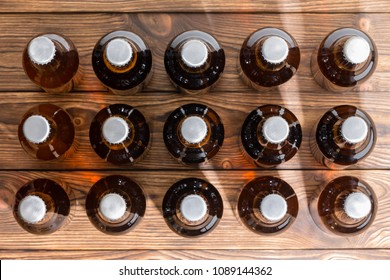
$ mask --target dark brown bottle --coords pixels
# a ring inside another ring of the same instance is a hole
[[[280,233],[288,229],[296,219],[299,208],[298,200],[296,194],[290,185],[279,178],[270,176],[265,176],[252,179],[243,189],[239,197],[237,206],[239,217],[244,225],[257,234],[275,234]]]
[[[263,105],[250,113],[244,122],[241,132],[241,140],[244,151],[244,155],[250,162],[262,167],[273,167],[289,160],[295,155],[301,145],[302,135],[301,125],[295,115],[287,109],[278,105]]]
[[[205,105],[199,104],[188,104],[178,108],[172,112],[165,123],[163,136],[165,144],[170,154],[180,162],[187,164],[200,164],[205,163],[217,154],[223,143],[224,137],[224,127],[219,117],[215,111]]]
[[[89,134],[90,142],[97,155],[108,162],[119,165],[124,164],[134,164],[140,160],[148,152],[150,141],[150,133],[149,126],[141,112],[129,105],[125,104],[112,104],[98,112],[91,124]]]
[[[270,27],[266,27],[256,31],[246,38],[242,45],[239,58],[240,68],[240,75],[245,83],[257,90],[268,90],[276,88],[291,79],[298,69],[300,61],[300,50],[298,45],[294,38],[284,30]]]
[[[218,225],[223,213],[223,204],[222,199],[217,189],[211,184],[202,179],[194,178],[187,178],[179,181],[172,185],[165,195],[163,201],[162,207],[164,219],[171,230],[180,235],[186,237],[197,237],[205,234],[213,230]]]
[[[22,118],[18,128],[18,136],[22,147],[32,157],[42,160],[64,159],[71,155],[77,147],[74,140],[75,132],[72,118],[70,116],[65,110],[56,105],[50,104],[41,104],[28,110]]]
[[[28,232],[35,234],[46,234],[54,232],[64,225],[65,223],[70,221],[71,207],[71,202],[74,199],[71,190],[65,190],[61,185],[50,179],[41,178],[39,179],[35,179],[21,187],[16,194],[13,210],[14,216],[19,225]]]
[[[196,30],[192,30],[180,34],[173,39],[169,44],[165,52],[164,61],[166,71],[170,78],[171,82],[183,92],[191,94],[202,94],[208,92],[219,80],[224,70],[225,64],[225,56],[224,51],[216,39],[211,34]]]
[[[314,156],[320,163],[329,168],[334,169],[342,169],[352,165],[356,164],[368,156],[372,151],[375,145],[377,137],[374,123],[370,116],[362,110],[350,105],[340,105],[328,110],[319,120],[311,132],[310,143],[311,150]]]
[[[99,80],[112,92],[116,94],[132,94],[141,91],[147,84],[151,78],[152,62],[152,53],[148,46],[140,36],[132,32],[120,30],[109,33],[103,36],[96,44],[92,54],[92,65],[95,73]]]
[[[327,35],[312,55],[311,64],[312,73],[314,78],[319,85],[328,90],[336,92],[341,92],[350,90],[354,87],[359,85],[366,81],[374,72],[378,61],[378,53],[374,42],[367,34],[362,31],[352,28],[340,28]]]
[[[342,176],[333,180],[326,185],[321,187],[311,200],[309,209],[313,219],[319,228],[326,232],[330,232],[340,235],[351,235],[360,233],[365,230],[371,225],[375,218],[378,202],[375,194],[372,188],[364,181],[355,177],[349,176]]]
[[[49,33],[51,34],[40,34],[33,38],[27,45],[23,54],[23,65],[25,73],[35,84],[39,86],[47,92],[52,93],[63,93],[71,91],[80,78],[78,74],[79,62],[79,57],[76,48],[70,39],[60,34]]]
[[[86,208],[87,214],[92,224],[99,230],[108,234],[120,234],[125,233],[134,228],[144,216],[146,207],[146,199],[142,188],[136,183],[128,177],[120,175],[111,175],[101,179],[94,184],[88,193],[86,200]]]

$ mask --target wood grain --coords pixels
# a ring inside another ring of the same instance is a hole
[[[328,171],[287,171],[230,171],[226,172],[206,171],[171,171],[141,172],[137,171],[103,172],[0,172],[0,189],[1,193],[0,214],[0,249],[7,250],[115,250],[119,248],[125,250],[190,250],[281,250],[292,249],[296,250],[313,249],[390,249],[390,220],[388,214],[390,210],[390,200],[388,184],[390,177],[390,171],[356,171],[352,173],[347,171],[334,172]],[[314,223],[308,211],[308,202],[316,189],[333,178],[348,174],[357,176],[370,184],[378,197],[378,211],[374,223],[362,235],[343,237],[322,232]],[[296,191],[300,206],[298,217],[292,226],[284,233],[270,237],[257,235],[249,231],[240,223],[236,213],[236,202],[241,189],[252,178],[265,175],[273,175],[278,176],[290,184]],[[178,236],[167,227],[162,216],[161,207],[163,196],[168,189],[176,180],[192,176],[206,179],[219,190],[224,202],[224,214],[217,228],[209,234],[195,240]],[[148,198],[145,217],[137,227],[127,234],[119,236],[108,236],[95,229],[88,219],[85,212],[85,197],[92,184],[107,174],[122,174],[131,177],[142,186]],[[21,229],[12,216],[13,195],[18,188],[32,179],[40,177],[52,178],[73,191],[76,198],[70,221],[66,226],[49,236],[36,236],[28,233]]]
[[[30,81],[24,73],[21,62],[21,58],[24,47],[32,37],[39,33],[52,32],[58,32],[68,36],[75,44],[80,54],[83,79],[75,91],[106,91],[94,74],[91,65],[91,54],[94,46],[101,36],[116,29],[127,29],[136,32],[149,44],[153,54],[153,64],[154,74],[146,91],[175,91],[168,78],[163,63],[163,56],[167,45],[172,38],[181,32],[192,29],[198,29],[213,34],[220,42],[226,53],[226,64],[225,71],[219,83],[211,94],[217,94],[221,92],[255,92],[242,82],[238,74],[237,61],[239,50],[244,39],[251,33],[261,27],[270,26],[283,28],[295,37],[301,49],[301,64],[295,77],[281,88],[282,92],[291,93],[291,99],[301,92],[309,92],[318,96],[323,96],[327,92],[320,88],[312,78],[310,67],[310,57],[315,48],[327,34],[337,28],[344,27],[354,27],[366,31],[373,39],[377,45],[380,57],[376,71],[369,81],[355,90],[365,93],[376,91],[386,91],[390,85],[390,46],[387,39],[390,35],[390,17],[386,14],[248,14],[244,13],[234,14],[181,14],[163,13],[111,14],[107,13],[73,14],[5,14],[0,17],[0,49],[2,57],[0,61],[0,91],[40,91],[37,87]]]
[[[128,166],[116,166],[106,162],[95,154],[89,142],[89,126],[96,113],[101,109],[109,104],[118,103],[127,103],[138,108],[145,116],[151,127],[152,135],[151,149],[144,159],[131,168],[136,169],[160,170],[169,169],[191,169],[198,168],[184,166],[171,157],[167,150],[163,141],[163,126],[170,113],[181,105],[193,102],[198,102],[208,105],[218,113],[225,127],[225,139],[221,150],[209,163],[199,167],[203,169],[256,169],[243,156],[239,134],[243,123],[247,115],[258,106],[269,103],[284,105],[295,113],[302,126],[304,136],[300,150],[294,158],[278,167],[278,169],[324,169],[312,156],[309,146],[309,135],[318,118],[328,109],[338,104],[351,104],[366,110],[374,120],[377,128],[378,140],[373,153],[361,163],[351,169],[388,169],[390,165],[390,131],[388,127],[390,101],[387,95],[380,92],[374,92],[351,95],[337,95],[330,93],[325,94],[320,98],[312,93],[298,93],[292,98],[288,92],[275,95],[271,93],[260,94],[248,92],[244,93],[238,92],[209,94],[199,98],[172,93],[150,92],[129,97],[96,92],[80,93],[65,95],[50,95],[31,92],[17,93],[9,93],[3,92],[0,107],[0,155],[2,159],[0,169],[61,170],[69,169],[73,170],[88,169],[128,169]],[[24,113],[31,107],[46,102],[53,103],[65,108],[74,119],[76,133],[77,149],[73,156],[62,161],[51,162],[39,161],[27,155],[20,145],[17,134],[18,125]]]
[[[132,1],[118,0],[105,1],[105,0],[44,0],[29,0],[25,1],[17,0],[3,0],[0,4],[0,12],[12,13],[31,12],[89,12],[93,11],[116,12],[128,12],[132,13],[137,12],[209,12],[267,12],[286,13],[295,12],[299,13],[306,12],[343,12],[347,11],[356,13],[361,12],[390,12],[389,4],[386,0],[364,1],[355,0],[325,1],[312,0],[298,1],[280,0],[276,1],[272,0],[255,1],[251,0],[243,0],[238,2],[234,0],[219,0],[197,1],[188,0],[172,1],[158,1],[152,2],[145,0],[136,0]]]
[[[88,250],[67,251],[47,250],[0,250],[0,259],[5,260],[12,259],[40,260],[44,259],[79,260],[77,259],[92,260],[121,260],[125,259],[132,260],[191,260],[253,260],[327,260],[386,260],[390,259],[390,249],[342,249],[336,250],[332,249],[326,250],[235,250],[123,250],[117,249],[113,251],[105,250],[94,251]]]

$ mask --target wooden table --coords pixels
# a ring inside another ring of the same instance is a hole
[[[390,122],[390,4],[387,0],[362,1],[354,0],[307,1],[274,0],[254,1],[213,0],[203,1],[183,0],[179,1],[71,0],[1,0],[0,6],[0,258],[57,259],[243,259],[326,259],[335,258],[390,259],[390,130],[387,126]],[[309,148],[309,133],[318,117],[330,107],[346,103],[358,106],[368,112],[375,121],[378,132],[378,142],[372,155],[357,167],[343,171],[330,171],[318,164],[311,155]],[[379,51],[379,63],[376,71],[370,80],[355,91],[342,94],[331,93],[322,89],[314,82],[310,70],[310,55],[323,37],[335,28],[347,26],[364,30],[375,40]],[[357,236],[343,237],[325,234],[316,227],[308,212],[308,202],[314,191],[333,178],[346,174],[365,179],[374,189],[380,202],[376,220],[366,232]],[[244,85],[237,73],[237,56],[245,36],[266,25],[285,29],[295,37],[301,48],[301,64],[296,76],[277,93],[258,93]],[[142,36],[149,44],[153,53],[154,76],[146,90],[133,96],[118,96],[108,93],[95,76],[91,66],[91,52],[98,38],[115,29],[130,29]],[[257,106],[269,103],[284,105],[296,114],[302,125],[304,136],[301,148],[292,160],[276,169],[265,170],[253,167],[243,158],[240,148],[239,132],[245,116]],[[163,54],[170,39],[179,33],[190,29],[199,29],[213,34],[224,47],[227,59],[225,72],[220,82],[212,92],[203,96],[191,96],[178,93],[170,83],[163,64]],[[89,143],[88,132],[91,120],[99,110],[110,103],[127,103],[141,110],[149,122],[152,132],[152,146],[146,158],[134,167],[117,167],[104,162],[93,151]],[[179,106],[191,102],[199,102],[209,105],[219,114],[225,126],[226,136],[222,149],[210,163],[199,168],[184,167],[170,157],[162,140],[162,127],[170,112]],[[84,77],[79,87],[69,94],[52,95],[44,93],[30,82],[22,70],[21,59],[23,49],[31,37],[41,32],[60,32],[70,37],[79,50]],[[218,188],[224,200],[224,215],[218,227],[209,235],[196,239],[183,238],[170,231],[162,217],[161,206],[164,193],[175,181],[190,176],[204,178]],[[249,231],[240,223],[236,210],[236,203],[241,189],[250,179],[263,175],[275,175],[288,182],[295,190],[299,198],[300,208],[298,218],[289,230],[277,236],[260,236]],[[135,179],[144,189],[148,198],[145,218],[133,231],[121,236],[108,236],[95,229],[88,219],[85,210],[85,197],[92,184],[108,174],[123,174]],[[45,236],[36,236],[22,231],[12,216],[13,199],[17,189],[30,180],[39,176],[57,180],[72,189],[76,195],[71,222],[55,233]],[[32,159],[22,149],[17,138],[17,127],[22,115],[32,106],[44,102],[54,103],[67,109],[74,118],[78,150],[72,157],[60,162],[42,162]]]

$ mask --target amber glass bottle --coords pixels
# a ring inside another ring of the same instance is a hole
[[[362,110],[350,105],[340,105],[329,110],[322,116],[314,127],[311,134],[310,141],[311,150],[315,158],[322,164],[332,169],[342,169],[352,165],[356,164],[368,156],[372,151],[375,145],[377,137],[374,123],[370,116]]]
[[[116,94],[131,94],[141,91],[148,83],[152,75],[152,53],[147,44],[143,41],[141,37],[134,33],[129,31],[119,30],[104,35],[96,44],[92,54],[92,65],[96,75],[103,84],[112,92]]]
[[[146,207],[146,199],[142,188],[136,183],[128,177],[120,175],[111,175],[101,179],[93,185],[88,194],[86,200],[86,208],[87,214],[92,224],[101,231],[108,234],[120,234],[125,233],[134,228],[144,216]]]
[[[16,220],[22,228],[31,233],[38,234],[46,234],[51,233],[57,230],[66,223],[70,221],[71,207],[71,203],[74,199],[73,194],[70,190],[66,190],[60,185],[54,181],[42,178],[33,180],[20,188],[16,194],[13,210],[14,216]]]
[[[166,146],[171,155],[179,161],[185,164],[200,164],[205,163],[217,154],[222,145],[224,138],[224,127],[219,117],[215,111],[205,105],[199,104],[188,104],[178,108],[170,114],[164,126],[164,133],[163,137]]]
[[[326,232],[330,232],[341,235],[348,235],[361,233],[371,225],[375,218],[378,202],[375,194],[372,188],[364,181],[352,176],[343,176],[335,179],[319,189],[311,201],[309,209],[314,221],[320,228]]]
[[[250,162],[262,167],[273,167],[289,160],[295,155],[301,145],[302,137],[302,133],[301,126],[295,115],[287,109],[278,105],[263,105],[250,113],[244,122],[241,132],[241,140],[244,151],[244,155]]]
[[[176,233],[185,237],[196,237],[208,233],[216,227],[222,217],[223,211],[223,204],[222,199],[217,189],[211,184],[202,179],[194,178],[186,178],[175,183],[165,194],[162,207],[163,215],[168,226]]]
[[[319,85],[328,90],[336,92],[341,92],[350,90],[354,87],[359,85],[366,81],[374,72],[378,61],[378,54],[374,41],[366,34],[359,30],[351,28],[341,28],[329,33],[312,55],[311,64],[312,73],[314,78]]]
[[[144,117],[141,112],[131,106],[124,104],[112,104],[98,112],[91,124],[89,134],[91,145],[98,156],[111,163],[119,165],[124,164],[134,164],[140,160],[148,152],[150,141],[150,132],[149,127]]]
[[[256,31],[246,38],[242,45],[240,52],[239,61],[240,65],[239,69],[240,75],[245,83],[257,90],[267,90],[274,89],[291,79],[297,71],[300,61],[300,50],[298,44],[292,36],[283,30],[275,28],[267,27]]]
[[[277,177],[266,176],[264,177],[259,177],[252,180],[243,188],[239,197],[237,206],[239,217],[244,225],[257,234],[276,234],[285,231],[295,220],[297,216],[299,208],[298,200],[294,191],[290,185]]]
[[[73,122],[71,117],[64,109],[52,104],[41,104],[28,110],[22,118],[18,130],[18,135],[21,145],[26,152],[33,157],[42,160],[64,159],[72,154],[76,147],[74,140],[75,136],[75,132]]]
[[[79,57],[75,46],[69,39],[62,35],[52,33],[50,34],[41,34],[33,38],[27,45],[23,53],[23,64],[24,70],[27,75],[34,83],[42,88],[47,92],[54,93],[63,93],[71,91],[80,78],[77,74],[79,66]]]
[[[173,84],[183,92],[191,94],[200,94],[208,92],[212,86],[216,84],[220,78],[224,70],[225,64],[225,56],[224,51],[216,39],[208,33],[196,30],[192,30],[180,34],[173,39],[169,44],[166,50],[164,58],[164,62],[166,70]]]

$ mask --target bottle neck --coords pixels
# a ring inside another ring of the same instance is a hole
[[[371,51],[369,43],[365,39],[361,37],[355,36],[348,36],[340,39],[335,43],[332,49],[335,58],[335,62],[338,67],[344,70],[353,71],[358,71],[365,68],[364,67],[370,59],[371,55]]]
[[[369,130],[368,125],[364,119],[358,116],[350,116],[341,122],[336,128],[336,142],[340,147],[348,149],[349,148],[354,149],[364,143],[368,136]]]
[[[264,38],[260,40],[256,47],[256,60],[259,67],[265,70],[270,71],[277,71],[284,67],[289,53],[289,46],[286,41],[282,38],[278,36],[269,36],[271,37]]]
[[[109,41],[106,45],[104,49],[104,54],[103,56],[105,65],[113,72],[118,73],[122,73],[130,71],[135,65],[137,58],[137,52],[135,48],[131,42],[126,39],[122,38],[116,38]]]

